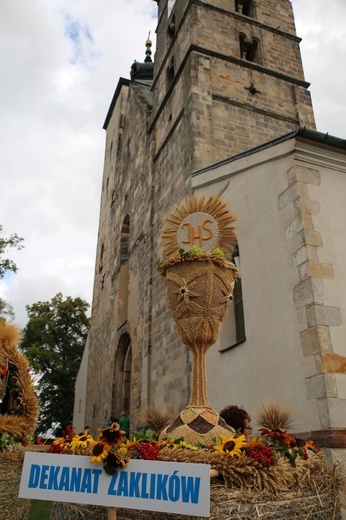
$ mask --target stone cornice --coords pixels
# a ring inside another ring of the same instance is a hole
[[[269,110],[262,109],[253,105],[249,103],[240,102],[229,97],[223,96],[216,94],[212,94],[212,99],[241,108],[244,108],[249,110],[260,114],[264,116],[273,118],[279,120],[298,126],[299,122],[298,120]]]
[[[346,173],[346,155],[342,151],[338,152],[333,151],[326,145],[317,147],[297,138],[295,145],[295,158],[303,162],[311,164],[315,166],[321,166]]]
[[[346,429],[325,429],[327,430],[312,431],[310,438],[321,448],[341,448],[346,449]]]

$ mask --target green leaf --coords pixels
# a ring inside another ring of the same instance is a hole
[[[58,425],[53,434],[59,435],[61,430],[67,423],[71,423],[73,418],[74,395],[75,383],[83,353],[90,324],[90,319],[86,316],[89,304],[80,298],[65,297],[59,293],[49,301],[36,303],[26,306],[29,320],[23,331],[23,335],[20,347],[28,359],[33,371],[39,376],[36,388],[40,402],[40,413],[37,434],[44,433],[50,429],[54,423]]]

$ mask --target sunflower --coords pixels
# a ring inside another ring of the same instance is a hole
[[[116,445],[122,443],[124,440],[124,434],[126,433],[118,428],[109,427],[111,428],[105,428],[100,431],[99,440],[104,443],[109,445],[110,446]]]
[[[64,437],[60,437],[60,438],[55,439],[53,443],[56,446],[61,446],[63,449],[64,445],[65,445],[69,444],[70,440],[69,440]]]
[[[91,462],[95,462],[99,463],[103,461],[108,455],[110,448],[107,444],[105,444],[102,442],[95,442],[95,443],[91,451],[92,459],[91,457]]]
[[[180,441],[178,445],[178,448],[183,449],[191,449],[189,450],[197,451],[198,449],[197,447],[187,443],[184,441]]]
[[[226,437],[221,434],[220,433],[221,445],[214,445],[213,448],[217,453],[226,454],[231,456],[235,456],[239,457],[242,453],[242,449],[246,448],[247,442],[245,435],[242,435],[238,437]]]
[[[86,449],[90,443],[91,444],[94,440],[92,436],[86,433],[81,434],[83,435],[78,435],[74,436],[70,444],[71,445],[71,449],[74,451],[78,449]]]
[[[262,445],[263,438],[261,437],[259,437],[253,436],[247,443],[245,447],[248,449],[251,449],[256,447],[260,445]]]
[[[124,449],[126,449],[126,451],[131,452],[137,449],[138,447],[138,442],[136,439],[136,437],[134,437],[132,441],[126,439],[126,441],[123,445]]]
[[[109,452],[106,458],[104,459],[103,464],[104,469],[107,474],[112,475],[118,470],[124,468],[128,462],[129,458],[124,456],[124,455],[125,454],[117,452]]]

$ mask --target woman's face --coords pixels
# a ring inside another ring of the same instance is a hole
[[[243,430],[244,428],[244,434],[247,440],[249,441],[251,433],[252,433],[252,428],[250,424],[251,420],[250,418],[244,420],[244,425]]]

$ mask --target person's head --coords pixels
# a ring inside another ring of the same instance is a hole
[[[125,411],[122,411],[121,413],[121,417],[126,417],[127,415]]]
[[[248,439],[253,428],[250,426],[251,418],[245,410],[240,408],[235,405],[230,405],[221,410],[219,415],[224,419],[226,423],[237,431],[239,431],[246,436],[247,440]]]

